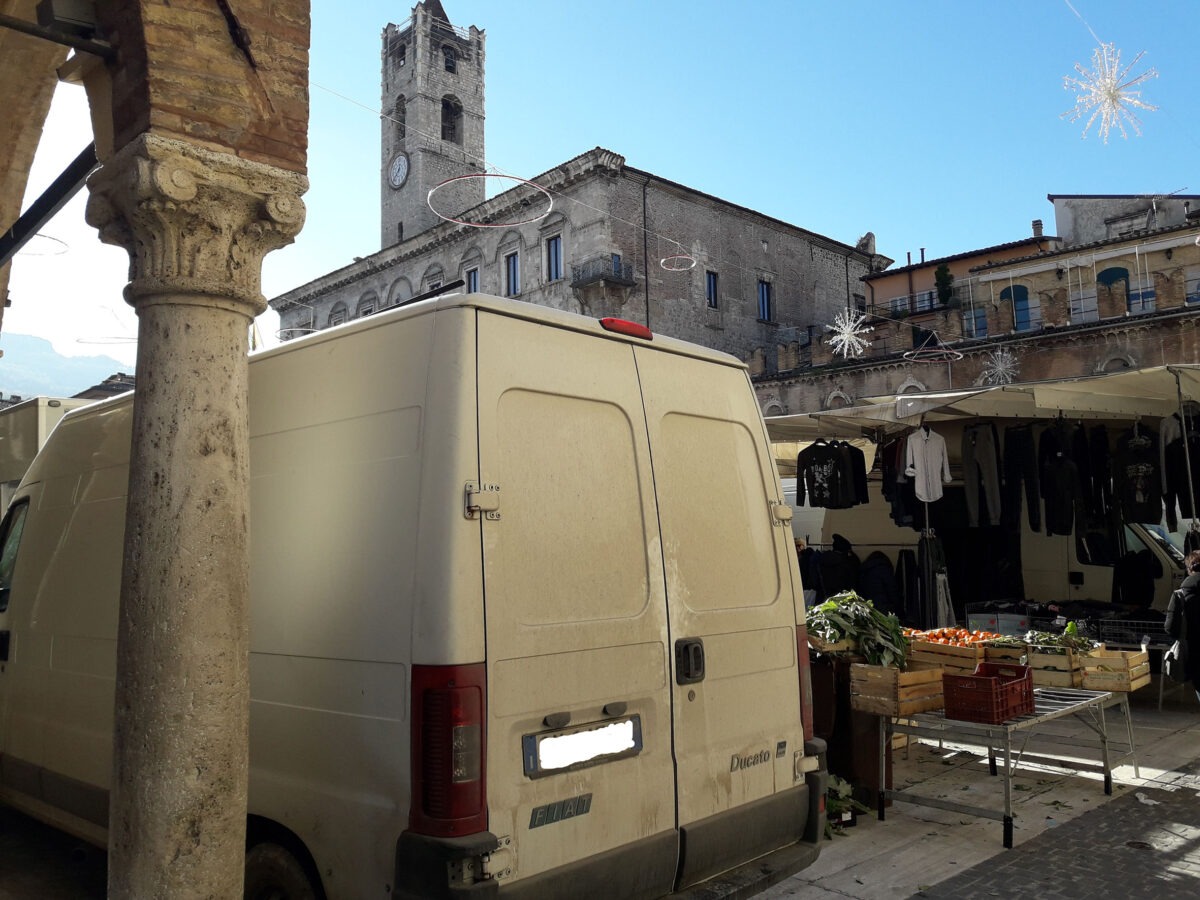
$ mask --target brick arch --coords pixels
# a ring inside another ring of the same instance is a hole
[[[823,403],[823,408],[827,410],[849,407],[854,406],[854,401],[852,397],[840,389],[835,389],[828,394]]]
[[[1138,368],[1138,364],[1131,355],[1124,353],[1112,353],[1100,359],[1094,369],[1095,374],[1102,374]]]

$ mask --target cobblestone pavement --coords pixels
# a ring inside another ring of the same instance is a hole
[[[1200,896],[1200,764],[1193,764],[1167,780],[1151,782],[1140,789],[1087,812],[1053,829],[1051,840],[1033,841],[979,864],[935,886],[919,891],[913,897],[964,900],[1037,897],[1041,900],[1127,900],[1131,897],[1148,897],[1156,900],[1193,899]]]

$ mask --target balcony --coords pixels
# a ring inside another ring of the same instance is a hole
[[[636,285],[632,264],[623,264],[618,257],[597,257],[571,266],[572,271],[571,288],[582,288],[600,282],[627,287]]]
[[[945,303],[940,302],[936,290],[926,290],[891,298],[870,307],[870,312],[888,318],[902,318],[912,314],[965,306],[969,304],[971,297],[970,284],[953,286],[949,300]]]

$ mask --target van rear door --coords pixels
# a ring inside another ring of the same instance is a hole
[[[482,530],[487,651],[487,789],[490,831],[501,840],[488,869],[502,884],[555,870],[555,896],[582,895],[604,884],[609,896],[661,896],[673,888],[678,854],[672,747],[670,667],[663,574],[650,455],[633,350],[627,343],[480,310],[478,315],[479,483],[474,487]]]
[[[799,840],[805,826],[807,797],[802,778],[803,738],[793,596],[791,531],[754,396],[743,368],[638,348],[635,353],[644,396],[663,551],[673,658],[672,684],[678,815],[683,847],[678,887],[687,886],[738,863]]]

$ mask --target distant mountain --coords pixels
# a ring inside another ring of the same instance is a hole
[[[3,352],[0,362],[0,392],[6,397],[16,394],[26,399],[36,396],[69,397],[86,390],[118,372],[133,374],[133,367],[107,356],[68,357],[58,354],[49,341],[35,336],[16,334],[0,331],[0,348]]]

